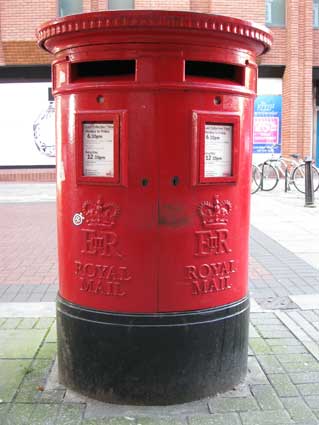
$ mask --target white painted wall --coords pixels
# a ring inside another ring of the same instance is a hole
[[[259,78],[257,84],[257,95],[282,95],[282,79],[280,78]]]
[[[49,157],[39,152],[35,144],[33,134],[33,123],[38,117],[48,106],[48,89],[52,83],[45,82],[41,83],[0,83],[0,166],[33,165],[55,165],[55,158]],[[54,144],[54,123],[50,126],[50,139],[52,134],[52,140]]]

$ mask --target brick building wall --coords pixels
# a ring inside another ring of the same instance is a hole
[[[265,0],[256,0],[252,1],[246,0],[234,0],[230,1],[224,0],[211,0],[211,12],[218,14],[235,16],[238,18],[255,21],[255,22],[263,24],[265,23]]]
[[[0,66],[5,64],[4,52],[3,51],[2,35],[1,26],[1,2],[0,4]]]
[[[270,51],[265,55],[261,56],[260,62],[264,65],[282,65],[286,63],[287,49],[287,32],[285,28],[271,28],[273,34],[274,40],[273,45]]]
[[[284,153],[298,153],[305,155],[310,153],[313,128],[313,91],[312,70],[314,66],[319,66],[319,36],[319,30],[314,30],[312,26],[312,14],[313,0],[286,0],[286,24],[284,28],[276,27],[272,28],[274,35],[274,45],[270,52],[259,60],[261,65],[273,66],[284,65],[285,69],[283,80],[283,106],[282,139]],[[51,57],[36,46],[34,34],[37,27],[45,21],[56,17],[58,9],[56,0],[48,0],[44,2],[37,0],[0,0],[0,65],[47,64],[51,62]],[[265,0],[194,0],[135,0],[135,9],[144,9],[190,10],[200,12],[230,15],[264,24],[265,20]],[[107,10],[107,0],[82,0],[83,12]]]
[[[3,55],[1,65],[22,64],[37,64],[50,63],[50,59],[49,55],[41,51],[37,46],[35,39],[35,32],[37,27],[45,21],[55,18],[57,14],[57,9],[55,1],[48,1],[44,2],[36,0],[26,0],[22,2],[19,0],[1,0],[0,5],[0,14],[1,44],[0,49]]]
[[[190,4],[190,0],[173,0],[175,1],[168,0],[161,0],[160,2],[156,0],[135,0],[135,8],[138,9],[154,9],[175,10],[190,10],[191,5]]]
[[[313,0],[303,0],[303,2],[299,2],[300,14],[300,20],[303,25],[299,39],[300,47],[300,59],[302,71],[300,82],[299,96],[300,102],[300,110],[303,114],[302,119],[303,125],[299,128],[297,144],[297,151],[304,157],[310,155],[310,144],[306,142],[312,140],[312,129],[313,107],[313,85],[312,78],[313,56],[313,15],[312,10],[313,4]]]
[[[304,0],[302,3],[297,0],[289,0],[287,6],[287,25],[286,29],[287,45],[285,62],[286,67],[283,80],[283,104],[282,139],[284,152],[288,154],[293,153],[298,153],[304,156],[309,154],[311,149],[313,112],[313,88],[312,75],[313,57],[312,0]]]
[[[190,3],[191,10],[194,11],[204,13],[209,13],[211,10],[212,5],[210,0],[191,0]]]
[[[289,46],[289,52],[286,56],[285,61],[286,67],[283,80],[283,121],[282,126],[283,142],[283,146],[289,145],[291,150],[295,150],[296,142],[292,144],[292,140],[297,138],[298,128],[299,124],[298,119],[298,92],[296,84],[299,79],[299,47],[298,43],[299,19],[299,9],[294,6],[292,1],[290,1],[287,7],[287,22],[289,19],[289,24],[286,31],[287,41],[287,46]],[[296,30],[292,31],[294,27]]]

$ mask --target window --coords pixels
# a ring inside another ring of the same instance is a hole
[[[266,0],[266,24],[270,26],[284,26],[285,24],[285,17],[286,13],[285,6],[285,0]]]
[[[82,13],[82,0],[59,0],[59,16],[71,15],[72,14]]]
[[[134,9],[134,0],[108,0],[108,10],[118,10],[123,9],[121,10],[128,9]]]
[[[319,28],[319,0],[313,0],[313,27],[315,28]]]

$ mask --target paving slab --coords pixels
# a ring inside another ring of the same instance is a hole
[[[284,312],[276,312],[276,315],[298,339],[318,361],[319,359],[319,339],[314,338],[314,334],[309,334],[309,329],[311,326],[311,324],[305,328],[305,324],[302,322],[295,322],[295,315],[290,315]]]
[[[271,410],[269,411],[278,410],[283,410],[283,405],[275,391],[271,385],[251,385],[251,392],[253,396],[262,410]]]
[[[303,399],[299,397],[290,397],[288,398],[282,398],[281,400],[287,411],[292,419],[296,422],[302,422],[310,424],[318,424],[318,420],[309,407]]]
[[[0,359],[16,359],[14,358],[24,359],[33,358],[36,352],[39,348],[47,330],[45,329],[4,329],[1,326],[0,331]]]
[[[45,318],[50,317],[54,317],[56,312],[56,306],[55,302],[40,302],[33,303],[19,302],[12,302],[10,303],[0,302],[0,318],[38,318],[43,317]]]
[[[0,359],[0,397],[1,403],[11,402],[19,387],[25,375],[28,371],[32,360],[12,359]]]
[[[166,417],[160,418],[162,417],[156,418],[143,417],[141,418],[136,418],[136,425],[184,425],[186,424],[186,420],[185,418],[181,419]],[[129,421],[134,418],[127,417],[125,418],[128,422]]]
[[[251,412],[246,412],[240,413],[240,415],[243,425],[257,425],[255,424],[262,425],[286,425],[294,423],[291,418],[288,412],[284,410],[275,410],[273,411],[269,411],[255,412],[252,416]]]
[[[217,414],[213,415],[210,417],[203,417],[199,416],[189,417],[188,420],[189,425],[241,425],[239,414],[233,413],[227,413],[223,414]]]
[[[24,403],[19,403],[21,404],[16,404],[12,405],[8,414],[6,422],[7,424],[5,425],[27,425],[31,424],[31,417],[33,412],[35,408],[35,405]]]
[[[313,294],[303,295],[291,295],[289,296],[290,298],[300,309],[305,310],[313,310],[318,309],[319,311],[319,293],[311,293]]]

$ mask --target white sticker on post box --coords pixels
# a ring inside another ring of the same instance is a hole
[[[83,123],[83,172],[84,176],[114,177],[114,123],[91,122]]]
[[[204,164],[204,178],[217,177],[224,177],[232,175],[232,125],[210,124],[205,124],[205,141]]]

